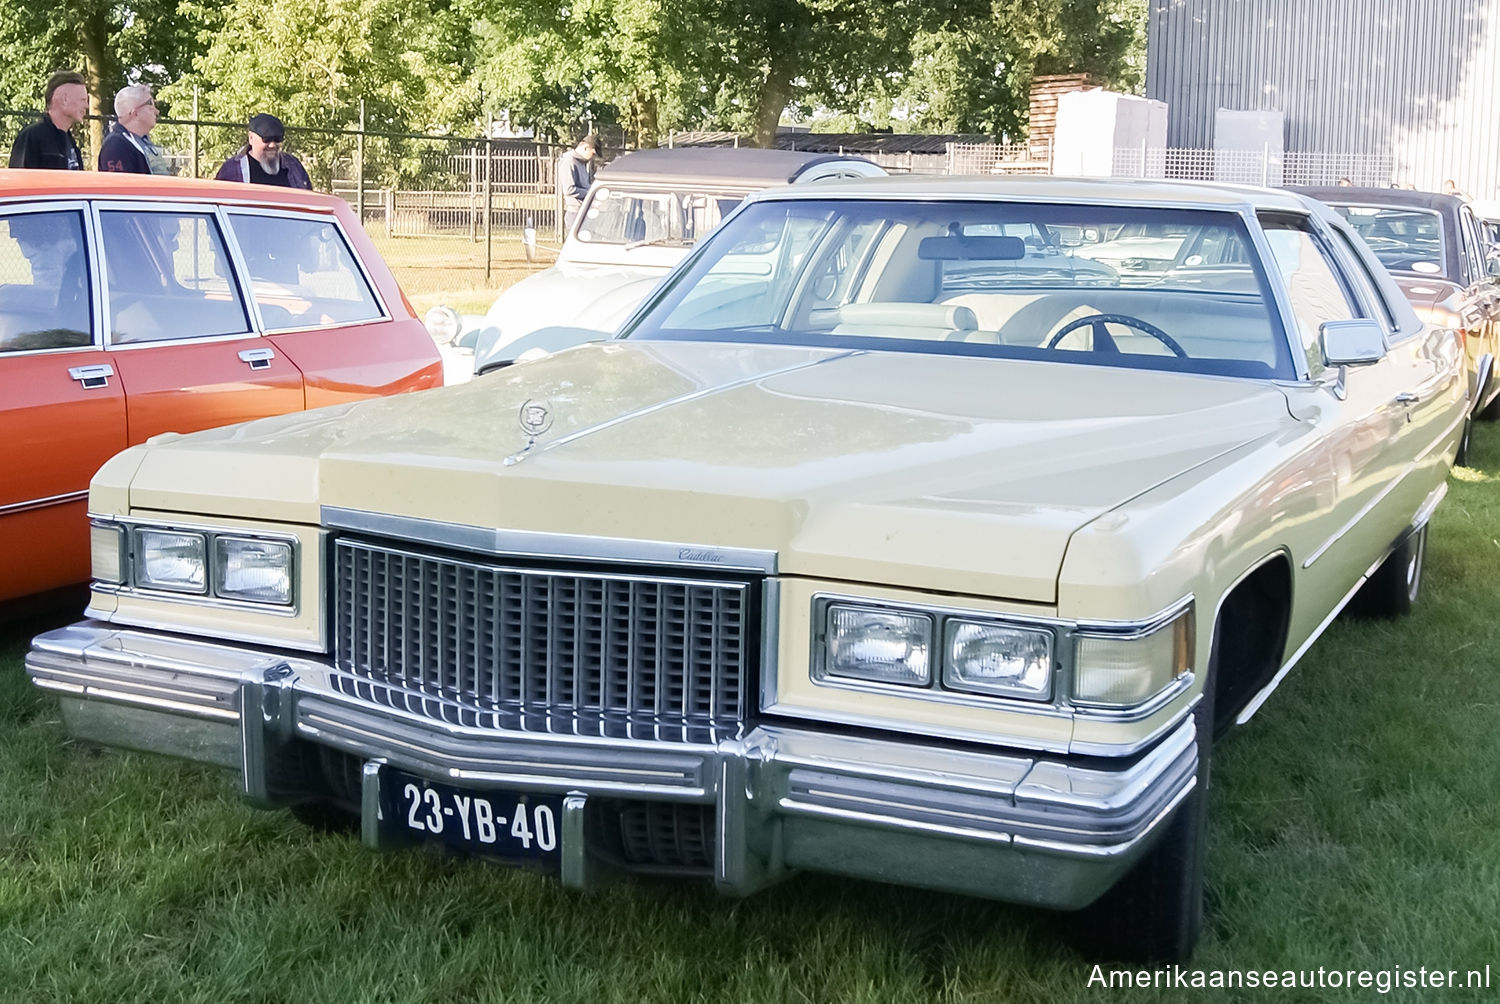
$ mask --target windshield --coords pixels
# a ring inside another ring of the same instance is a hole
[[[627,331],[626,337],[723,340],[1027,358],[1246,376],[1291,378],[1294,373],[1284,335],[1244,223],[1237,214],[1156,208],[875,200],[776,201],[753,203],[718,232],[691,265],[672,279],[660,300]],[[1149,267],[1115,261],[1112,249],[1127,241],[1154,241]]]
[[[1363,239],[1378,258],[1389,270],[1428,275],[1446,274],[1442,219],[1437,211],[1406,207],[1390,207],[1347,205],[1332,205]]]
[[[687,247],[716,227],[744,198],[744,194],[700,191],[625,189],[596,187],[592,191],[576,236],[585,243],[641,246],[648,245]]]

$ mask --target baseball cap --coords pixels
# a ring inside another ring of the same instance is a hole
[[[285,129],[280,119],[267,113],[258,113],[249,120],[247,128],[261,138],[272,141],[277,141],[284,138]]]

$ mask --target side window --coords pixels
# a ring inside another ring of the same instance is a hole
[[[86,346],[92,343],[91,313],[83,218],[79,210],[9,214],[0,217],[0,353]]]
[[[1306,220],[1297,217],[1268,216],[1261,219],[1277,265],[1286,284],[1310,374],[1317,375],[1324,366],[1318,328],[1324,320],[1354,319],[1361,315],[1339,275],[1336,263],[1312,232]]]
[[[1486,273],[1485,255],[1477,224],[1471,212],[1466,206],[1460,209],[1460,233],[1463,257],[1468,274],[1465,279],[1465,284],[1470,285],[1484,280]]]
[[[1342,243],[1348,259],[1353,262],[1359,271],[1359,275],[1367,289],[1370,301],[1376,305],[1388,331],[1393,334],[1398,330],[1399,324],[1387,301],[1381,291],[1381,287],[1370,270],[1370,264],[1355,245],[1352,237],[1344,231],[1335,229],[1338,239]]]
[[[327,220],[231,213],[229,219],[248,271],[254,299],[267,330],[329,326],[382,318],[384,313],[337,226]]]
[[[251,330],[239,291],[231,278],[230,262],[215,219],[211,214],[107,210],[100,213],[112,343],[123,344],[244,334]]]

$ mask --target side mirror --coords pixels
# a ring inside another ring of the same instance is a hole
[[[1325,361],[1328,366],[1360,365],[1375,362],[1383,358],[1386,352],[1384,329],[1378,321],[1367,319],[1326,321],[1320,325],[1319,334]]]
[[[1500,251],[1490,255],[1487,260],[1487,275],[1492,278],[1500,278]]]

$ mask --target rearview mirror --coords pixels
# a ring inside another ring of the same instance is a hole
[[[1381,323],[1368,319],[1325,321],[1319,327],[1319,335],[1326,364],[1330,366],[1360,365],[1379,361],[1385,354],[1385,333]]]

